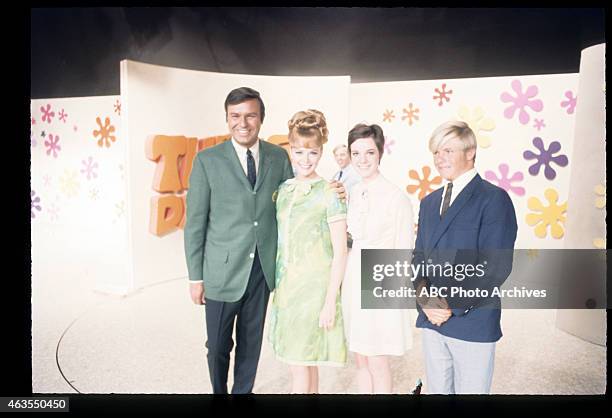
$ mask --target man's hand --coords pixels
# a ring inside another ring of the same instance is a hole
[[[337,193],[339,199],[343,202],[345,202],[346,198],[346,191],[344,185],[340,182],[336,180],[332,180],[330,183],[331,186],[333,191]]]
[[[440,326],[449,319],[453,312],[449,309],[448,304],[445,298],[436,297],[434,298],[429,298],[426,304],[422,307],[425,314],[430,322],[434,325]]]
[[[424,312],[427,318],[433,325],[440,326],[449,319],[452,314],[451,310],[447,308],[446,309],[440,308],[423,308],[423,312]]]
[[[196,283],[190,283],[190,293],[191,299],[195,305],[204,305],[205,303],[205,292],[203,282],[198,282]]]

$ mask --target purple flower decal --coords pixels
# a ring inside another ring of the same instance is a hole
[[[561,150],[561,144],[556,141],[551,142],[549,147],[546,149],[541,138],[536,136],[533,140],[533,144],[540,152],[538,155],[527,149],[523,154],[523,155],[526,160],[536,159],[535,163],[529,167],[529,173],[534,176],[539,174],[540,166],[545,166],[544,172],[545,176],[549,181],[556,177],[556,171],[551,166],[552,162],[562,167],[568,166],[568,160],[567,156],[563,154],[555,156],[555,154]]]
[[[35,218],[35,213],[34,209],[41,211],[42,207],[39,205],[40,201],[40,197],[34,195],[36,195],[35,190],[31,190],[31,218]]]
[[[512,192],[519,196],[525,195],[525,189],[522,187],[512,185],[513,182],[522,181],[523,179],[523,174],[520,172],[515,172],[512,177],[508,177],[509,170],[509,166],[504,163],[499,165],[500,178],[498,178],[494,171],[488,170],[485,173],[485,177],[488,181],[496,183],[500,187],[508,192]]]
[[[568,99],[567,101],[562,101],[561,103],[561,107],[567,107],[567,114],[572,114],[574,113],[577,102],[577,97],[574,97],[572,91],[567,91],[566,90],[565,95]]]
[[[519,122],[524,125],[528,123],[530,119],[530,117],[525,108],[528,107],[534,111],[539,112],[543,109],[543,102],[539,99],[531,99],[538,94],[538,88],[534,85],[528,87],[524,94],[522,91],[522,83],[518,80],[514,80],[511,84],[512,88],[516,94],[516,98],[504,91],[501,95],[501,101],[514,103],[504,111],[504,116],[509,119],[513,119],[516,110],[520,110],[519,115]]]

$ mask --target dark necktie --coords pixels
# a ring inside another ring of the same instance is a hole
[[[341,169],[339,172],[338,179],[336,180],[340,181],[341,177],[342,179],[343,172]]]
[[[450,181],[447,185],[446,191],[444,197],[441,213],[441,218],[443,217],[445,213],[448,209],[450,205],[450,202],[452,193],[452,189],[453,185]]]
[[[251,150],[247,150],[247,176],[250,183],[253,188],[254,188],[256,181],[256,176],[255,163]]]

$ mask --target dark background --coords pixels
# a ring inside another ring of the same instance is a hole
[[[579,72],[580,50],[605,41],[604,9],[507,9],[389,8],[368,9],[298,8],[255,9],[165,8],[90,8],[48,9],[30,9],[30,95],[32,99],[109,95],[119,95],[119,61],[126,58],[161,65],[209,71],[277,75],[351,75],[353,82],[383,81],[561,73]],[[31,343],[30,280],[6,280],[8,298],[1,307],[6,340],[0,392],[3,396],[31,395]],[[142,395],[82,396],[70,400],[72,409],[147,412],[178,410],[211,412],[211,397]],[[17,270],[11,277],[30,277],[30,259],[23,256],[30,253],[30,213],[29,158],[22,159],[11,156],[8,162],[17,166],[6,178],[23,181],[21,203],[12,219],[22,219],[26,226],[24,244],[7,246],[5,259],[18,261],[6,266]],[[502,409],[520,412],[550,412],[552,397],[492,397],[468,401],[503,402]],[[553,399],[564,403],[555,405],[575,415],[602,410],[603,397],[578,396]],[[351,406],[361,413],[388,410],[392,398],[384,397],[378,401],[350,399]],[[24,138],[16,145],[29,155],[29,100],[26,96],[23,105],[23,131],[14,135]],[[418,413],[423,407],[440,412],[441,397],[420,397],[416,409],[409,409],[407,414]],[[339,397],[311,398],[315,403],[302,410],[309,413],[326,405],[337,412]],[[265,401],[277,407],[280,402],[276,397],[256,400],[259,409]],[[226,413],[234,406],[223,402],[216,406],[220,413]],[[282,398],[295,411],[296,403],[306,399]],[[403,396],[397,406],[405,413],[407,401]],[[448,412],[457,412],[457,403],[451,398]],[[9,12],[5,24],[16,19]],[[10,45],[16,40],[5,37],[5,44]],[[525,404],[529,407],[518,411],[517,407]],[[254,404],[246,406],[253,412]]]
[[[564,73],[579,72],[580,50],[605,41],[605,12],[604,8],[545,9],[521,8],[211,8],[178,7],[174,8],[81,8],[31,9],[31,99],[45,98],[110,95],[119,95],[119,60],[127,59],[167,66],[218,72],[275,75],[352,75],[352,82],[362,82]]]

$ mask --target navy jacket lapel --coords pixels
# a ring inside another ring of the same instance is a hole
[[[449,208],[442,219],[440,219],[439,212],[440,207],[439,206],[442,194],[440,194],[440,198],[437,198],[437,203],[435,215],[440,221],[435,228],[430,242],[428,244],[427,248],[433,249],[454,219],[465,205],[470,199],[474,191],[481,183],[481,177],[477,174],[460,193]]]
[[[432,192],[431,197],[431,202],[429,207],[427,210],[426,215],[428,219],[427,225],[429,230],[434,231],[436,230],[438,225],[440,222],[439,209],[441,204],[444,188]],[[431,234],[426,234],[424,245],[424,248],[427,249],[432,248],[431,240],[433,237],[433,233]]]

